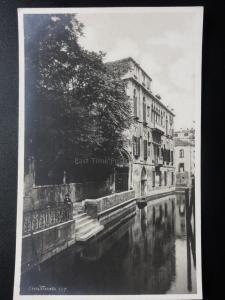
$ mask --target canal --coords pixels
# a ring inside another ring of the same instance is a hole
[[[97,237],[87,244],[76,244],[72,247],[42,264],[37,268],[24,274],[21,280],[21,294],[28,294],[141,294],[196,293],[196,268],[194,210],[191,205],[193,199],[188,194],[176,193],[176,194],[149,201],[145,207],[136,207],[136,214],[125,221],[112,231]]]

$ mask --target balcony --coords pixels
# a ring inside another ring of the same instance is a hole
[[[153,124],[152,128],[153,134],[154,132],[162,135],[165,133],[165,130],[162,125],[156,123],[154,124]]]

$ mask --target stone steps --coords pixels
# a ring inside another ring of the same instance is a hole
[[[76,241],[84,242],[93,237],[98,233],[104,229],[104,226],[99,224],[95,226],[90,230],[86,231],[88,232],[78,233],[76,236]]]
[[[73,213],[73,219],[76,220],[80,219],[86,216],[88,216],[87,213],[80,213],[76,214],[78,213]]]
[[[93,219],[88,219],[81,222],[77,223],[76,224],[76,232],[81,232],[85,229],[90,227],[88,226],[92,226],[96,224],[94,223]]]
[[[105,226],[101,225],[97,219],[94,219],[85,213],[82,213],[74,215],[74,218],[76,222],[75,227],[76,234],[75,235],[76,241],[86,241],[95,235],[103,229],[104,227]]]
[[[88,216],[84,216],[77,218],[76,217],[76,222],[77,226],[82,224],[83,223],[84,223],[89,220],[91,220],[91,217],[87,215]]]

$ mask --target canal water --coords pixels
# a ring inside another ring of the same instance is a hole
[[[125,221],[112,231],[93,240],[86,245],[76,244],[69,249],[47,261],[38,268],[23,274],[21,281],[21,294],[28,294],[151,294],[159,294],[196,293],[196,268],[194,212],[191,205],[193,199],[187,194],[178,193],[148,202],[146,206],[141,208],[136,207],[136,214],[132,217]]]

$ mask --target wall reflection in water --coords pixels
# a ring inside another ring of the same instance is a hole
[[[31,287],[43,285],[48,286],[67,287],[62,292],[66,294],[139,294],[192,293],[196,292],[196,279],[195,274],[196,258],[195,253],[194,200],[192,195],[181,193],[149,202],[146,207],[141,209],[137,208],[135,216],[125,221],[109,233],[100,236],[86,245],[76,245],[72,248],[41,265],[40,270],[34,270],[22,276],[21,292],[27,294],[42,294],[51,293],[60,294],[63,290],[58,289],[54,292],[32,291]]]

